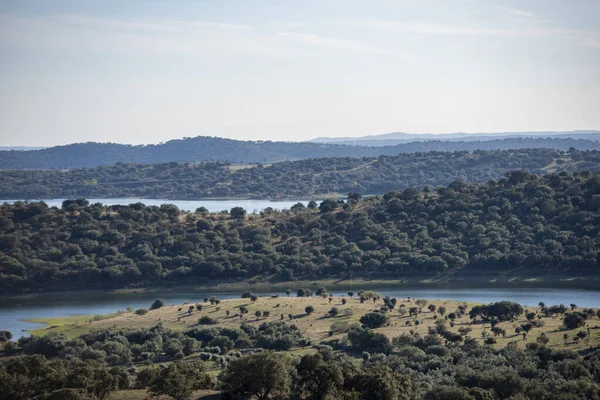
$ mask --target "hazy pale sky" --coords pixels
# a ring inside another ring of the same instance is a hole
[[[600,129],[600,0],[277,0],[0,0],[0,145],[51,145],[85,141],[107,141],[123,143],[152,143],[189,136],[206,135],[248,140],[305,140],[320,136],[355,136],[396,131],[419,133]]]

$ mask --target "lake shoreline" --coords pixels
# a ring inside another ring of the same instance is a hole
[[[563,288],[593,290],[600,291],[600,275],[580,276],[566,276],[558,275],[543,277],[529,277],[467,276],[450,276],[434,278],[423,276],[418,276],[401,279],[368,279],[360,278],[346,279],[334,278],[313,280],[275,281],[250,279],[243,281],[224,281],[202,282],[197,283],[111,289],[97,289],[65,290],[0,294],[0,299],[32,299],[45,296],[61,296],[95,294],[112,295],[143,294],[187,290],[207,293],[224,291],[234,291],[257,290],[268,291],[289,289],[294,292],[301,287],[315,288],[326,287],[331,290],[352,290],[386,288],[428,288],[461,287],[471,288],[474,284],[482,288],[527,288],[550,289]]]
[[[242,292],[249,291],[267,299],[278,294],[280,298],[295,298],[299,287],[309,288],[315,292],[317,288],[323,286],[337,297],[346,296],[350,291],[356,294],[361,290],[371,290],[385,296],[400,298],[413,298],[471,302],[486,304],[496,301],[508,300],[529,306],[537,306],[539,302],[568,305],[574,303],[581,307],[597,307],[600,302],[600,290],[596,287],[591,289],[582,287],[585,281],[569,278],[567,282],[556,279],[551,285],[550,280],[518,282],[489,282],[493,279],[456,282],[432,283],[431,279],[415,283],[398,284],[398,280],[345,280],[341,285],[339,280],[333,280],[281,282],[275,284],[230,282],[215,283],[210,286],[195,285],[111,290],[53,292],[26,294],[10,297],[0,297],[0,329],[8,330],[16,337],[27,336],[30,332],[47,327],[47,320],[52,320],[51,325],[56,325],[56,318],[72,324],[73,320],[83,329],[88,325],[87,321],[130,309],[148,308],[159,297],[168,305],[203,303],[205,298],[216,296],[219,300],[239,299]],[[288,297],[285,292],[288,288],[292,291]]]
[[[135,197],[126,197],[119,196],[115,197],[102,197],[102,199],[109,200],[119,200],[123,199],[134,202],[143,202],[144,200],[157,201],[163,201],[167,202],[172,201],[188,201],[192,202],[205,201],[256,201],[276,203],[281,202],[288,202],[292,201],[305,202],[312,201],[304,198],[299,198],[295,196],[285,196],[276,198],[254,197],[238,196],[240,197],[214,197],[192,198],[185,198],[175,197],[171,198]],[[52,202],[68,200],[67,198],[60,198],[44,199],[0,199],[0,205],[6,202],[13,203],[19,201],[32,203],[33,202]],[[309,196],[312,198],[319,199],[314,201],[320,202],[324,199],[345,199],[347,196],[341,193],[333,193],[331,194],[317,194]],[[371,194],[369,195],[364,195],[364,197],[380,196],[383,194]],[[83,198],[87,200],[89,197],[74,197],[69,199],[73,199]],[[98,198],[90,198],[94,199]]]

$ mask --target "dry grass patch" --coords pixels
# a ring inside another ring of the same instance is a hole
[[[243,323],[259,326],[263,322],[282,320],[294,324],[314,343],[343,337],[344,332],[336,332],[330,337],[330,332],[334,323],[341,326],[359,322],[360,317],[369,312],[378,310],[384,305],[381,299],[376,302],[368,300],[363,303],[356,297],[333,297],[330,303],[329,298],[313,297],[297,297],[293,296],[267,297],[259,297],[255,303],[247,299],[223,300],[220,304],[200,303],[203,307],[202,311],[195,310],[190,314],[187,309],[194,304],[168,305],[156,310],[150,310],[145,316],[129,312],[96,321],[89,321],[90,317],[76,317],[36,320],[47,323],[48,327],[32,331],[33,334],[42,335],[51,332],[62,332],[71,337],[79,335],[93,329],[118,328],[150,328],[160,323],[166,328],[183,331],[198,326],[199,319],[203,316],[208,316],[216,320],[218,324],[205,326],[238,327]],[[447,320],[449,330],[458,333],[460,328],[467,327],[471,329],[469,336],[483,343],[485,331],[488,336],[493,336],[490,323],[472,323],[468,316],[468,310],[476,304],[449,300],[429,300],[418,316],[408,317],[408,310],[416,305],[414,300],[399,299],[395,308],[386,314],[390,317],[389,324],[375,330],[392,338],[404,333],[416,332],[425,336],[431,327],[435,327],[437,319],[444,318],[437,311],[441,305],[446,309],[445,316],[456,311],[461,304],[467,306],[467,315],[456,319],[452,328]],[[568,331],[562,330],[562,317],[541,317],[544,327],[535,327],[524,340],[522,336],[515,333],[515,328],[527,322],[525,315],[529,311],[539,312],[538,307],[525,307],[525,313],[516,321],[501,322],[498,326],[506,331],[506,336],[494,336],[497,342],[494,347],[503,347],[514,341],[521,349],[528,343],[533,343],[542,332],[550,339],[548,346],[555,348],[565,347],[574,350],[582,350],[588,347],[600,345],[600,321],[596,318],[588,320],[586,328]],[[574,339],[577,332],[589,328],[590,337],[575,343]],[[341,312],[335,317],[331,317],[327,314],[332,307],[336,307]],[[402,316],[397,312],[402,303],[407,311],[406,315]],[[309,305],[315,309],[311,314],[307,314],[305,309]],[[436,307],[436,312],[429,311],[427,307],[432,304]],[[240,310],[242,306],[247,308],[248,312],[242,316]],[[568,333],[569,339],[565,345],[563,337],[564,333]],[[265,310],[271,314],[267,317],[261,316]],[[255,316],[256,311],[262,312],[260,318]],[[349,315],[344,314],[346,309],[350,309]],[[346,304],[342,304],[342,298],[346,300]]]

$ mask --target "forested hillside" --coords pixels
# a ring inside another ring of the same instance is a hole
[[[502,177],[507,170],[522,169],[537,173],[585,170],[600,171],[600,152],[571,150],[567,153],[548,149],[531,149],[533,150],[456,152],[434,152],[358,158],[326,158],[277,163],[265,166],[250,166],[243,168],[222,163],[181,164],[177,163],[151,164],[120,164],[89,169],[77,169],[66,171],[40,170],[10,170],[0,171],[0,198],[8,199],[134,197],[188,199],[217,197],[270,198],[307,198],[329,194],[355,192],[378,194],[413,187],[446,185],[456,180],[479,183]]]
[[[575,275],[599,273],[600,231],[600,174],[588,172],[550,174],[542,177],[515,170],[505,178],[479,185],[455,182],[434,192],[409,189],[363,200],[359,194],[350,194],[347,202],[326,200],[318,206],[313,202],[306,208],[300,204],[285,212],[266,210],[259,215],[245,215],[244,209],[234,208],[231,213],[209,214],[200,209],[193,213],[181,213],[175,206],[147,207],[142,204],[107,207],[82,201],[66,201],[61,209],[49,208],[43,203],[19,203],[0,206],[0,289],[6,291],[111,288],[197,282],[218,279],[248,279],[258,276],[278,280],[361,277],[398,278],[414,275],[434,277],[466,274],[496,276],[506,273],[537,275],[554,274]]]
[[[454,151],[499,150],[533,148],[545,148],[565,151],[572,147],[581,150],[600,150],[600,143],[589,140],[578,140],[567,138],[517,138],[467,142],[431,141],[423,141],[383,147],[365,147],[318,143],[264,142],[241,141],[209,137],[198,137],[179,140],[172,140],[162,144],[135,146],[110,143],[81,143],[29,151],[0,151],[0,169],[60,169],[87,168],[118,163],[151,163],[211,161],[228,162],[242,164],[251,164],[325,157],[362,157],[432,151]]]

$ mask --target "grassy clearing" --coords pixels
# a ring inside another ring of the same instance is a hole
[[[113,318],[119,314],[113,313],[115,314],[95,315],[85,315],[54,318],[40,318],[28,319],[25,321],[46,324],[46,326],[30,331],[30,334],[42,336],[46,334],[54,332],[59,333],[64,333],[71,337],[77,336],[89,332],[91,323]]]
[[[382,299],[375,303],[370,300],[363,304],[356,298],[334,296],[331,302],[326,298],[315,297],[307,298],[297,298],[292,295],[275,298],[261,297],[254,303],[247,299],[226,300],[217,305],[204,302],[202,311],[194,310],[191,314],[187,311],[191,304],[166,306],[142,316],[127,312],[97,321],[91,321],[89,316],[61,318],[57,319],[38,319],[34,321],[47,323],[48,327],[35,330],[31,334],[42,335],[52,332],[60,332],[72,337],[85,333],[92,329],[115,328],[149,328],[161,322],[164,327],[176,330],[185,330],[198,325],[199,318],[206,315],[218,320],[218,326],[237,327],[244,322],[255,325],[268,321],[283,320],[297,325],[305,335],[315,343],[325,340],[344,337],[344,333],[339,333],[329,336],[332,324],[357,323],[362,315],[379,309],[383,304]],[[590,337],[575,344],[574,339],[576,333],[587,328],[568,331],[562,330],[562,318],[542,317],[544,327],[536,327],[527,335],[526,339],[514,332],[516,327],[527,322],[524,315],[530,311],[538,312],[538,307],[525,307],[526,311],[518,321],[503,322],[498,325],[507,331],[506,337],[495,337],[497,341],[496,347],[503,347],[514,341],[521,349],[528,343],[534,342],[543,331],[551,341],[547,345],[553,348],[566,348],[579,351],[592,346],[600,346],[600,320],[594,318],[588,321]],[[390,321],[389,325],[376,330],[391,338],[411,331],[426,335],[429,328],[435,326],[436,317],[441,318],[437,312],[430,312],[425,306],[417,317],[400,316],[397,310],[402,303],[408,309],[416,306],[414,299],[399,299],[395,310],[389,311]],[[468,327],[472,329],[469,336],[483,342],[483,331],[492,336],[490,324],[472,323],[468,316],[456,319],[451,331],[458,332],[459,328]],[[457,310],[459,305],[464,304],[469,308],[476,304],[447,300],[432,300],[427,303],[446,308],[446,315]],[[338,317],[328,317],[328,311],[335,306],[341,311]],[[270,311],[270,317],[255,317],[255,311]],[[240,316],[239,309],[240,305],[248,308],[248,314]],[[313,306],[315,310],[310,316],[304,311],[307,306]],[[567,332],[568,340],[565,345],[563,336]],[[348,315],[344,315],[344,309],[350,309]],[[342,297],[346,300],[347,304],[342,304]],[[415,325],[415,320],[419,321],[420,325]],[[406,326],[408,320],[412,326]],[[301,353],[305,349],[298,349]]]

